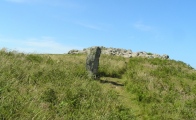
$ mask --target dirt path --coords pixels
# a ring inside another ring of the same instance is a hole
[[[104,89],[109,89],[113,90],[117,92],[119,96],[119,102],[120,102],[125,106],[128,108],[130,108],[136,116],[139,116],[141,113],[140,109],[136,102],[136,101],[133,100],[137,97],[127,92],[125,86],[124,87],[125,81],[125,80],[117,78],[106,77],[102,77],[101,79],[100,77],[100,83],[102,84],[104,85],[102,85]]]

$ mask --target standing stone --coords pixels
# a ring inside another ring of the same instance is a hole
[[[90,48],[90,50],[88,52],[86,62],[86,69],[88,72],[89,77],[92,78],[96,79],[97,74],[99,65],[99,59],[101,52],[101,48],[99,47],[93,47],[95,48]]]

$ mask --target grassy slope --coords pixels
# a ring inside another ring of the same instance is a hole
[[[100,80],[95,81],[88,79],[85,70],[85,63],[86,55],[30,55],[20,54],[13,52],[0,51],[0,119],[86,119],[104,120],[133,119],[196,119],[196,95],[196,71],[182,62],[179,62],[171,60],[136,58],[127,59],[120,57],[102,55],[100,59],[100,70],[99,68]]]
[[[178,62],[173,60],[148,59],[135,58],[130,60],[128,66],[127,71],[125,77],[127,79],[126,84],[127,91],[131,94],[133,94],[137,97],[135,99],[131,99],[137,101],[138,105],[141,109],[141,113],[138,117],[145,119],[196,119],[196,71],[182,62]]]

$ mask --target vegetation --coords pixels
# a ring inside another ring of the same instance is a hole
[[[196,108],[196,71],[189,66],[182,62],[179,62],[172,60],[150,59],[144,58],[132,58],[129,62],[126,74],[127,81],[126,82],[126,87],[128,92],[135,95],[134,101],[137,101],[137,105],[141,107],[141,113],[138,117],[145,119],[163,119],[167,120],[170,119],[174,120],[179,119],[196,119],[196,112],[195,114]]]
[[[153,55],[153,53],[148,52],[147,55]]]
[[[180,61],[142,58],[132,58],[130,59],[114,56],[101,55],[99,71],[100,80],[93,80],[89,79],[85,70],[85,65],[86,55],[48,55],[28,54],[18,53],[15,51],[8,51],[4,49],[0,51],[0,119],[4,120],[11,119],[54,119],[59,120],[63,119],[98,120],[112,120],[157,119],[163,120],[172,119],[196,119],[196,71],[188,65]]]

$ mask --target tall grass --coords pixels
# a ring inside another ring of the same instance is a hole
[[[122,80],[126,84],[117,90],[124,90],[119,94],[115,89],[119,86],[103,88],[107,86],[97,80],[92,80],[88,78],[85,68],[86,55],[43,55],[18,53],[15,51],[8,51],[5,49],[0,51],[0,119],[4,120],[13,119],[51,119],[62,120],[66,119],[93,120],[121,120],[144,119],[158,119],[162,120],[173,119],[179,120],[180,119],[192,120],[196,119],[196,71],[190,66],[180,61],[142,58],[131,58],[129,59],[116,56],[101,55],[100,59],[99,74],[100,77],[106,77],[118,81]],[[136,103],[132,106],[128,106],[129,103]],[[139,109],[138,111],[134,111],[134,109]],[[126,105],[123,101],[127,101]]]
[[[130,59],[125,77],[127,79],[126,84],[127,91],[136,96],[133,100],[137,101],[138,105],[142,108],[142,115],[141,115],[143,119],[192,119],[196,119],[196,108],[195,103],[196,99],[196,72],[189,66],[183,63],[172,60],[151,59],[143,58],[134,58]]]
[[[131,114],[124,114],[129,112],[124,105],[118,102],[118,95],[113,91],[109,90],[105,91],[102,90],[99,82],[88,79],[85,69],[85,55],[47,55],[25,54],[9,51],[1,50],[0,53],[0,119],[6,120],[7,119],[83,119],[88,120],[119,119],[130,118]]]
[[[111,77],[122,78],[122,76],[126,70],[127,64],[128,59],[118,56],[114,56],[110,55],[112,56],[105,55],[101,55],[100,59],[99,74],[100,76]]]

